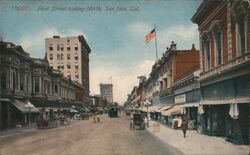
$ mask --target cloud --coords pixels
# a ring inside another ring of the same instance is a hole
[[[98,68],[90,67],[90,86],[91,94],[99,94],[99,85],[101,82],[104,83],[113,83],[113,91],[114,101],[115,101],[121,104],[126,101],[127,95],[132,89],[135,85],[138,85],[138,81],[137,77],[141,75],[147,75],[151,70],[152,64],[153,66],[154,61],[150,60],[142,60],[142,61],[133,66],[129,67],[132,68],[130,72],[127,71],[127,68],[120,68],[117,66],[115,66],[111,68],[107,68],[104,66],[98,66]],[[112,82],[110,78],[110,77],[112,76]]]
[[[18,44],[20,44],[27,52],[31,54],[31,57],[42,58],[45,56],[45,38],[53,37],[54,35],[58,35],[62,37],[69,36],[74,36],[83,35],[87,40],[87,35],[83,32],[79,30],[73,29],[71,29],[67,31],[59,31],[55,28],[54,27],[50,28],[45,28],[39,31],[38,31],[34,34],[29,33],[25,34],[19,39]]]
[[[191,49],[192,42],[193,43],[198,44],[198,37],[199,33],[197,29],[197,25],[193,24],[189,25],[176,25],[169,27],[166,28],[162,30],[159,30],[158,35],[158,43],[161,49],[165,50],[165,47],[170,45],[171,41],[175,41],[173,42],[177,43],[177,49]],[[198,46],[199,45],[195,46],[198,47]]]

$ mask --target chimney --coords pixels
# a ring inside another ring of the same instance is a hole
[[[196,49],[194,44],[192,44],[192,48],[191,51],[195,51]]]
[[[53,36],[53,38],[60,38],[60,36],[55,36],[57,35]]]
[[[172,41],[170,47],[171,50],[176,50],[176,43],[173,42],[175,41]]]

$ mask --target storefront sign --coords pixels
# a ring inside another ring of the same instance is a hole
[[[175,103],[185,103],[186,101],[186,94],[182,94],[182,95],[175,96]]]

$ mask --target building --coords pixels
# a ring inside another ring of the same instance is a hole
[[[204,0],[201,4],[192,18],[192,21],[198,25],[200,37],[200,62],[201,70],[200,79],[201,101],[200,106],[203,119],[203,132],[209,135],[224,136],[229,141],[239,144],[249,144],[249,110],[250,100],[249,96],[250,80],[250,11],[250,0],[236,0],[232,1],[224,0],[219,1],[209,0]]]
[[[173,104],[172,105],[176,103],[175,100],[175,93],[173,89],[174,84],[179,80],[199,69],[199,51],[195,49],[194,45],[191,46],[193,47],[189,50],[179,50],[178,51],[177,46],[173,41],[170,46],[171,47],[166,49],[168,50],[164,53],[162,58],[159,63],[158,71],[159,75],[158,80],[160,84],[160,95],[159,93],[161,105],[162,104],[169,105]]]
[[[107,100],[108,104],[113,103],[113,85],[111,84],[106,84],[100,83],[99,87],[100,86],[101,99],[102,98],[105,100]]]
[[[59,70],[55,70],[49,66],[48,60],[46,58],[42,59],[31,58],[28,53],[24,51],[22,47],[13,44],[9,42],[0,41],[0,68],[1,66],[0,75],[0,129],[12,128],[18,125],[26,125],[30,118],[32,122],[36,122],[37,117],[43,117],[47,114],[52,117],[54,113],[70,111],[69,110],[72,105],[83,107],[83,89],[81,85],[67,78],[65,78]],[[27,104],[35,106],[31,109],[25,108]],[[28,112],[31,112],[31,117],[29,118]]]
[[[89,55],[91,51],[91,50],[84,37],[83,36],[73,37],[69,37],[61,38],[58,36],[53,36],[53,38],[46,38],[45,41],[45,48],[49,65],[53,67],[53,69],[57,69],[61,71],[65,77],[66,77],[81,84],[83,87],[83,91],[84,95],[83,100],[84,104],[87,105],[89,104]]]

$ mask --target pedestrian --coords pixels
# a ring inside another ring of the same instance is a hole
[[[188,129],[188,125],[186,120],[184,118],[182,121],[182,128],[184,139],[186,136],[186,130]]]

